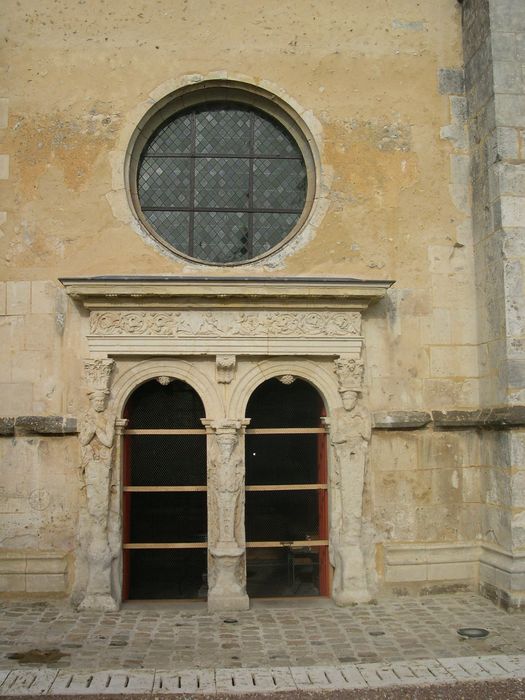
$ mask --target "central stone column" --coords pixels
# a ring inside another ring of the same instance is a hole
[[[203,420],[208,436],[208,580],[209,584],[208,607],[211,612],[247,610],[250,606],[246,590],[245,536],[244,519],[245,466],[244,451],[244,431],[250,419],[226,419],[217,421]]]

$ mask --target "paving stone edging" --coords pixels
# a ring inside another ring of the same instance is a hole
[[[0,670],[0,696],[51,696],[128,695],[154,696],[192,693],[205,695],[226,694],[267,693],[289,691],[316,691],[370,689],[398,686],[438,685],[468,681],[483,681],[525,678],[525,655],[497,655],[489,656],[431,659],[389,663],[349,664],[333,666],[215,669],[202,669],[177,671],[159,670],[124,670],[88,672],[73,670],[58,670],[46,668]]]

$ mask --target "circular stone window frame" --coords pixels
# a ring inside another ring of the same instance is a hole
[[[138,124],[129,144],[125,165],[125,185],[129,204],[142,230],[166,250],[178,257],[196,264],[214,267],[236,267],[253,264],[272,256],[297,237],[309,221],[319,187],[319,161],[315,140],[306,123],[292,107],[276,95],[258,86],[235,81],[211,79],[184,86],[164,97],[145,113]],[[261,254],[245,260],[228,262],[213,262],[191,256],[179,250],[166,241],[145,218],[140,203],[137,188],[137,179],[142,153],[153,133],[170,118],[188,109],[210,102],[228,102],[241,104],[256,109],[277,121],[292,137],[299,148],[304,161],[307,183],[306,195],[303,210],[294,226],[278,244]]]

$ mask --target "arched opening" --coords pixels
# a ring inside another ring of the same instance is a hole
[[[201,422],[205,414],[201,398],[186,382],[160,377],[142,384],[132,394],[126,404],[124,415],[128,422],[124,435],[123,503],[124,599],[172,599],[205,598],[207,594],[207,577],[206,434]]]
[[[325,414],[323,401],[315,388],[306,381],[289,376],[267,380],[256,389],[248,402],[246,414],[251,421],[246,433],[246,495],[247,591],[250,597],[305,596],[329,595],[326,430],[320,418]]]

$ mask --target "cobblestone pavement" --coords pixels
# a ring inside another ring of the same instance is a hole
[[[116,613],[76,612],[64,602],[3,602],[0,606],[0,669],[31,668],[30,664],[8,658],[9,654],[26,652],[33,649],[44,651],[57,650],[65,656],[52,660],[34,659],[33,667],[45,665],[50,669],[70,669],[96,671],[115,669],[193,669],[338,666],[346,664],[408,661],[423,659],[525,654],[525,614],[509,614],[497,608],[489,601],[475,594],[456,594],[411,598],[394,598],[380,601],[376,604],[339,608],[327,600],[256,601],[249,611],[227,615],[209,614],[203,604],[129,603]],[[487,638],[478,640],[463,639],[456,633],[459,627],[485,627],[491,632]]]

